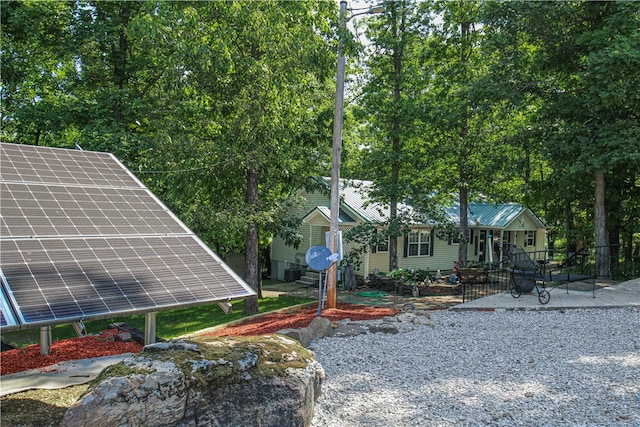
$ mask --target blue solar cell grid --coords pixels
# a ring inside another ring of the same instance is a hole
[[[24,325],[41,325],[72,322],[93,317],[104,317],[247,297],[256,294],[212,252],[114,157],[106,153],[101,153],[0,143],[0,274],[2,281],[0,304],[0,323],[3,328]]]

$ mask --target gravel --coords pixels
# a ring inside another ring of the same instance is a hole
[[[430,313],[435,327],[411,325],[406,332],[395,334],[372,333],[346,338],[324,338],[312,343],[312,349],[325,370],[326,376],[321,395],[317,401],[312,427],[333,426],[640,426],[640,310],[635,308],[543,311],[462,312],[438,311]]]

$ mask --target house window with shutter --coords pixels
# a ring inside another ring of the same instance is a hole
[[[386,241],[378,243],[376,246],[377,252],[387,252],[389,251],[389,247],[388,238]]]
[[[431,233],[422,231],[411,231],[408,236],[408,241],[407,256],[427,256],[431,255]]]
[[[536,247],[536,231],[534,230],[529,230],[525,232],[525,246],[528,247],[532,246]]]

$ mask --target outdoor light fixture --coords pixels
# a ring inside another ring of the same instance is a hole
[[[384,12],[385,10],[385,9],[384,5],[380,4],[382,5],[378,5],[370,7],[367,13],[370,14],[379,14]]]
[[[331,253],[336,253],[338,249],[339,214],[340,168],[342,140],[344,97],[345,69],[345,59],[340,40],[338,51],[338,55],[336,85],[336,95],[333,130],[332,151],[331,176],[330,217],[329,246]],[[337,271],[337,263],[333,263],[327,271],[327,303],[329,308],[336,308]],[[348,20],[358,15],[371,14],[378,14],[384,12],[384,6],[380,5],[369,7],[366,11],[352,14],[347,18],[347,1],[340,1],[340,30],[344,31]]]

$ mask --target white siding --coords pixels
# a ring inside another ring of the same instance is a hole
[[[444,270],[451,269],[458,256],[458,244],[453,244],[449,245],[447,241],[439,239],[436,234],[433,249],[433,256],[418,256],[404,257],[404,237],[399,239],[398,264],[400,268],[409,269],[428,269],[433,272],[439,269]]]
[[[408,269],[428,269],[433,272],[439,269],[444,270],[451,269],[458,255],[458,244],[448,244],[448,242],[435,237],[433,249],[433,256],[420,256],[404,257],[404,242],[405,236],[398,237],[398,264],[399,268]],[[369,253],[369,261],[368,274],[372,274],[377,270],[385,273],[389,271],[389,256],[388,252],[381,252],[377,253]]]
[[[321,233],[316,227],[312,227],[308,224],[303,223],[299,228],[299,232],[303,237],[303,241],[297,250],[292,247],[285,244],[283,240],[278,237],[274,238],[271,248],[271,258],[272,278],[278,280],[284,280],[284,270],[290,268],[296,268],[301,265],[305,264],[305,255],[307,250],[314,245],[324,244],[324,235],[320,238]],[[304,198],[304,202],[300,207],[290,210],[289,215],[295,215],[304,216],[309,213],[317,206],[329,206],[329,197],[316,193],[304,193],[299,194]]]
[[[522,247],[527,252],[535,252],[537,259],[543,259],[546,245],[546,233],[544,228],[539,228],[539,223],[528,215],[523,214],[512,222],[504,231],[510,231],[512,235],[512,241],[508,243],[514,243]],[[535,231],[535,246],[528,245],[527,243],[528,231]]]

